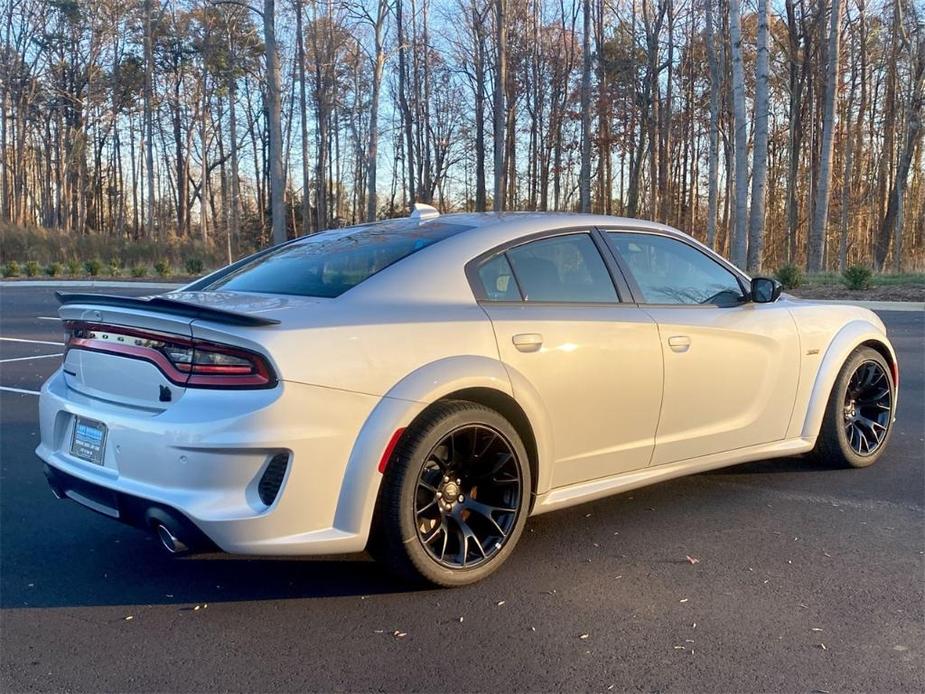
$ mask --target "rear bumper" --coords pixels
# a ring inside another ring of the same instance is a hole
[[[285,382],[272,389],[249,391],[190,390],[161,412],[120,405],[84,395],[68,387],[60,370],[43,385],[39,403],[41,442],[35,453],[46,464],[50,483],[65,491],[64,495],[109,516],[141,527],[155,525],[150,510],[163,512],[226,552],[259,555],[308,555],[363,551],[369,528],[345,518],[340,502],[352,485],[378,487],[377,459],[347,472],[357,437],[380,397]],[[69,453],[73,429],[77,416],[105,423],[107,434],[102,465],[85,461]],[[281,454],[290,459],[276,495],[269,501],[259,484],[272,459]]]
[[[57,498],[68,498],[94,511],[137,528],[149,530],[159,524],[165,525],[191,549],[195,551],[210,551],[218,547],[189,519],[178,510],[151,500],[116,491],[81,479],[45,464],[44,473],[50,487]]]

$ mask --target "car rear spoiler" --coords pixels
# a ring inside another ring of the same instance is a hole
[[[245,326],[266,326],[280,324],[279,320],[246,314],[184,302],[162,296],[146,297],[130,297],[115,295],[84,293],[71,293],[56,291],[55,295],[60,304],[87,304],[153,311],[161,313],[211,321],[221,323]]]

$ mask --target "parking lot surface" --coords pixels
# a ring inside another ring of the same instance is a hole
[[[685,478],[530,520],[517,550],[501,571],[479,585],[455,590],[410,590],[363,556],[323,559],[255,559],[217,554],[171,559],[151,536],[84,510],[73,502],[53,499],[33,451],[38,441],[36,390],[60,362],[62,336],[52,288],[12,287],[0,292],[0,670],[2,691],[298,691],[311,690],[464,691],[633,690],[658,691],[924,691],[925,673],[925,312],[881,312],[901,361],[899,415],[888,452],[869,470],[829,470],[804,459],[764,461]]]

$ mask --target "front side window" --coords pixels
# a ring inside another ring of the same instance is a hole
[[[601,256],[588,233],[575,233],[536,240],[510,249],[506,253],[518,285],[525,301],[542,302],[597,303],[619,301],[613,282]]]
[[[471,227],[435,220],[423,224],[413,219],[384,221],[350,228],[321,232],[282,246],[257,257],[206,286],[203,290],[224,290],[334,298],[392,264],[426,247],[465,230]]]
[[[642,294],[640,303],[655,304],[710,305],[725,307],[739,305],[744,299],[742,288],[734,274],[704,253],[681,241],[659,235],[622,232],[607,232],[608,241],[629,270]]]

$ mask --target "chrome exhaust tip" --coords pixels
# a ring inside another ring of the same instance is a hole
[[[155,529],[156,533],[163,547],[172,555],[184,554],[189,550],[188,546],[178,538],[163,524],[156,524]]]

